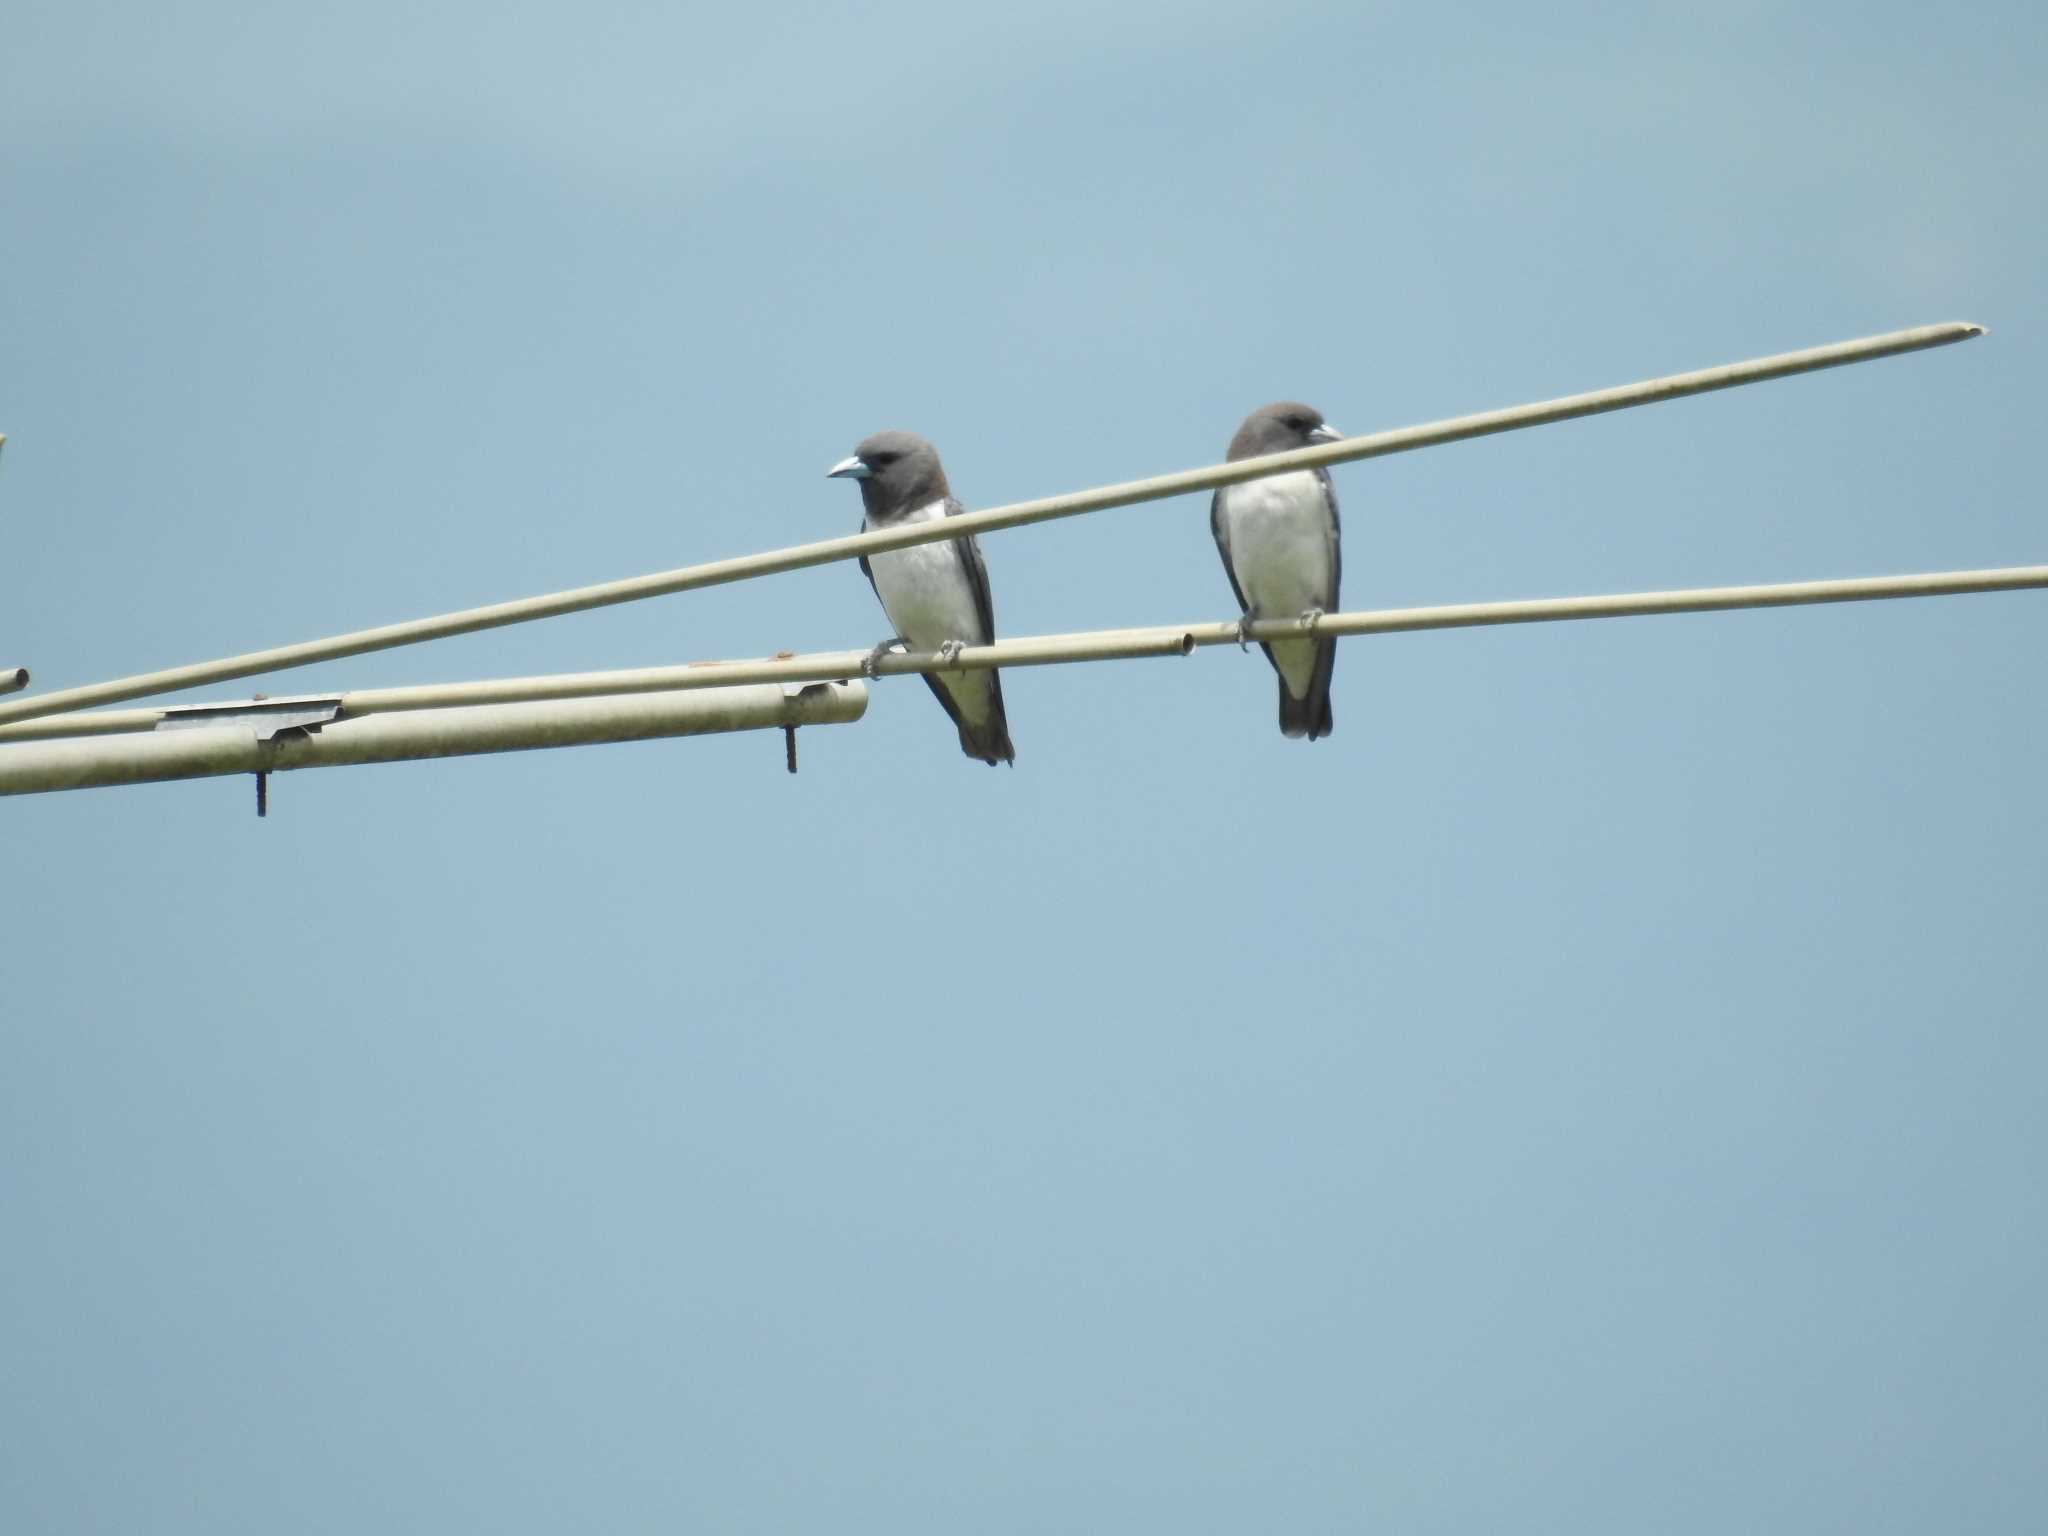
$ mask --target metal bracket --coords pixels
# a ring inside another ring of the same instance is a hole
[[[790,700],[798,700],[814,690],[827,690],[833,685],[823,682],[814,681],[803,683],[787,683],[782,685],[783,696]],[[796,774],[798,770],[796,740],[796,725],[784,725],[786,765],[789,774]]]
[[[166,708],[153,729],[160,731],[187,728],[250,725],[258,741],[269,742],[287,730],[312,731],[339,718],[343,696],[325,695],[258,699]]]
[[[343,700],[339,695],[299,696],[274,699],[259,695],[249,700],[166,708],[152,729],[157,731],[240,725],[251,726],[258,742],[269,743],[288,731],[308,734],[339,718]],[[259,818],[267,817],[268,771],[259,769],[254,775],[256,783],[256,813]]]

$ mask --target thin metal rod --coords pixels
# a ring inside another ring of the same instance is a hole
[[[1315,626],[1321,636],[1348,636],[1499,625],[1724,611],[2048,588],[2048,565],[1726,587],[1346,612],[1326,615]],[[360,690],[340,695],[342,718],[493,702],[540,701],[757,684],[822,681],[857,676],[868,651],[844,650],[753,660],[715,661],[636,669]],[[932,652],[891,653],[877,660],[877,676],[1184,655],[1199,647],[1234,644],[1239,638],[1235,620],[1173,626],[1102,630],[1009,639],[961,650],[951,662]],[[151,730],[166,712],[158,708],[73,715],[0,727],[0,743]],[[1257,622],[1248,628],[1251,639],[1287,639],[1303,633],[1298,619]]]
[[[26,688],[30,680],[29,670],[25,667],[17,667],[10,669],[0,669],[0,694],[16,692]]]
[[[0,747],[0,795],[204,777],[591,744],[743,730],[841,723],[859,719],[865,712],[869,690],[858,681],[825,683],[793,691],[770,685],[699,692],[600,697],[542,703],[484,705],[335,721],[310,732],[289,731],[262,742],[250,725],[203,726],[110,738],[83,738]]]
[[[1949,344],[1984,334],[1975,324],[1951,323],[1915,328],[1360,437],[1229,464],[1211,466],[970,513],[943,521],[911,524],[527,598],[68,689],[0,705],[0,721],[21,720],[663,595],[824,564],[942,539],[1020,526],[1200,491],[1296,469],[1340,464],[1669,400]]]

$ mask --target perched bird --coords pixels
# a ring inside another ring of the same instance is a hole
[[[1341,574],[1340,521],[1331,477],[1321,467],[1287,472],[1219,489],[1212,498],[1211,529],[1244,617],[1240,632],[1253,621],[1299,616],[1306,630],[1316,618],[1337,606]],[[1261,643],[1279,678],[1279,722],[1283,736],[1316,739],[1332,732],[1330,686],[1337,641],[1309,637]],[[1246,418],[1229,444],[1227,460],[1232,462],[1342,439],[1314,408],[1294,401],[1263,405]]]
[[[971,535],[877,554],[859,561],[897,634],[875,647],[870,664],[899,640],[914,649],[956,654],[964,644],[986,645],[995,639],[991,589],[982,553]],[[890,528],[956,515],[965,509],[953,498],[936,450],[922,438],[903,431],[883,431],[861,442],[853,455],[831,467],[828,477],[857,479],[864,504],[863,530]],[[963,753],[990,764],[1014,762],[998,672],[986,669],[925,675],[925,680],[957,727]]]

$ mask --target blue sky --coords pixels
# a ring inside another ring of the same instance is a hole
[[[24,798],[1,806],[0,1223],[0,1525],[16,1530],[723,1529],[2019,1529],[2045,1515],[2043,1283],[2043,600],[2023,595],[1346,641],[1327,742],[1283,742],[1255,654],[1013,672],[1015,772],[968,763],[921,683],[885,680],[860,725],[809,732],[794,780],[772,734],[281,776],[261,823],[242,779]],[[929,435],[975,506],[1213,461],[1251,405],[1293,395],[1354,433],[1940,319],[1992,327],[1966,347],[1339,470],[1350,608],[2039,562],[2045,23],[2035,7],[1042,7],[990,16],[962,7],[154,7],[13,0],[0,82],[0,658],[54,687],[852,530],[858,498],[822,471],[881,426]],[[884,631],[867,583],[841,565],[216,689],[342,688],[870,644]],[[1230,595],[1194,497],[986,539],[1005,634],[1228,617]]]

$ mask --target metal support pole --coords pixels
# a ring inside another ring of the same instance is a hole
[[[1925,326],[1348,439],[1339,442],[983,510],[939,521],[915,523],[441,615],[68,689],[0,705],[0,721],[22,720],[323,661],[834,562],[943,539],[1019,526],[1201,491],[1297,469],[1340,464],[1685,397],[1954,343],[1984,334],[1974,323]]]
[[[26,688],[30,680],[29,670],[25,667],[17,667],[9,669],[0,668],[0,694],[16,692]]]
[[[250,724],[209,725],[108,737],[87,737],[0,747],[0,795],[613,742],[767,728],[784,728],[855,721],[865,713],[869,691],[862,682],[820,682],[789,688],[774,685],[517,704],[494,704],[345,719],[309,729],[289,728],[266,742]]]
[[[1708,612],[1969,594],[2048,588],[2048,565],[1636,593],[1519,600],[1334,613],[1316,621],[1319,635],[1347,636],[1482,626]],[[264,709],[288,712],[301,703],[337,706],[340,719],[495,702],[533,701],[848,678],[860,674],[869,652],[849,650],[752,660],[715,661],[611,671],[367,689],[337,695],[266,700]],[[1199,647],[1236,644],[1239,636],[1233,620],[1013,638],[963,649],[949,661],[935,652],[892,652],[875,661],[873,675],[884,676],[1184,655]],[[63,715],[0,727],[0,743],[149,731],[186,707],[112,710]],[[1299,619],[1264,620],[1249,627],[1249,639],[1268,640],[1300,636]]]

